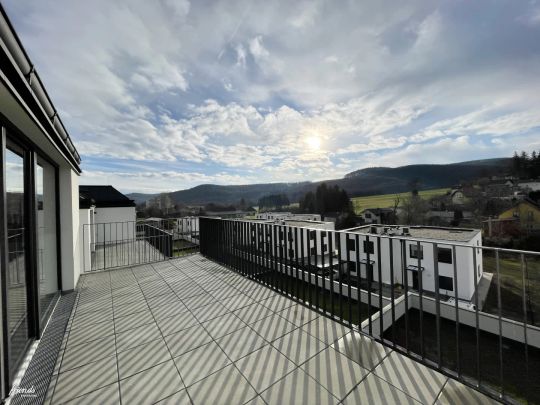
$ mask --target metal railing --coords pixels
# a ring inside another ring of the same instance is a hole
[[[419,361],[491,396],[502,401],[540,402],[540,313],[540,252],[523,251],[482,247],[480,234],[472,232],[473,238],[464,242],[415,238],[403,235],[374,234],[364,231],[335,231],[294,227],[262,222],[200,218],[200,252],[207,257],[268,286]]]
[[[199,240],[198,217],[186,217],[157,220],[149,220],[118,222],[82,224],[82,266],[83,272],[95,271],[165,260],[193,252],[198,250]]]

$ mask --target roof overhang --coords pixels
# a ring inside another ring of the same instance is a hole
[[[0,79],[9,91],[47,138],[76,171],[80,173],[80,156],[74,146],[47,93],[35,68],[28,57],[20,41],[1,4],[0,5]]]

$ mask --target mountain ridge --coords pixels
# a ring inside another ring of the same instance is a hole
[[[307,181],[286,183],[286,182],[237,185],[225,185],[203,184],[187,189],[166,193],[175,204],[202,205],[210,203],[227,204],[237,203],[242,199],[254,202],[265,195],[285,193],[291,201],[295,202],[307,192],[315,190],[318,185],[324,182],[330,186],[337,185],[346,190],[351,197],[358,196],[404,192],[409,190],[411,183],[417,181],[420,190],[446,187],[450,187],[462,181],[469,181],[477,178],[506,173],[511,166],[512,158],[496,158],[445,164],[422,164],[393,167],[372,167],[361,169],[348,173],[342,178],[313,182]],[[131,193],[126,195],[140,204],[160,194]]]

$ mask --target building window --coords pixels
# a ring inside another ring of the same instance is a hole
[[[292,260],[295,256],[294,253],[294,249],[289,249],[289,256]]]
[[[310,252],[311,255],[316,255],[316,249],[315,247],[311,247]]]
[[[412,244],[409,246],[410,250],[410,258],[423,259],[423,247],[424,246],[420,245],[420,250],[418,253],[418,245],[416,244]]]
[[[328,245],[327,244],[323,244],[323,253],[327,251],[328,247]]]
[[[452,250],[449,248],[438,248],[438,262],[452,264]]]
[[[355,241],[356,240],[348,238],[350,239],[347,239],[347,249],[350,251],[354,251],[356,250],[356,246]]]
[[[315,240],[316,236],[316,232],[314,231],[309,231],[309,239],[311,240]]]
[[[450,291],[453,291],[453,280],[451,277],[443,276],[439,276],[439,289]]]
[[[371,218],[371,214],[369,213],[365,213],[365,218],[370,219]]]
[[[527,216],[528,220],[533,220],[534,216],[533,218],[533,213],[534,212],[530,211],[528,213],[527,211]]]
[[[347,264],[347,272],[350,273],[356,273],[356,263],[353,261],[348,261]]]
[[[281,242],[284,238],[284,234],[282,230],[280,230],[279,233],[279,240],[281,240]]]
[[[374,243],[370,241],[363,241],[363,246],[364,252],[370,254],[374,254]]]

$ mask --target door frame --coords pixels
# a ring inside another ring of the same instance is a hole
[[[27,292],[28,339],[24,352],[26,352],[32,340],[40,338],[48,317],[54,305],[50,306],[44,314],[40,314],[40,300],[38,262],[36,174],[38,158],[48,163],[54,168],[55,186],[56,241],[57,271],[57,288],[60,296],[62,290],[61,263],[60,191],[59,186],[59,166],[45,153],[0,113],[0,217],[0,267],[7,269],[9,261],[8,255],[6,197],[5,181],[6,177],[5,151],[9,143],[23,149],[25,197],[24,196],[25,222],[26,229],[35,229],[35,232],[26,232],[25,239],[26,248],[25,253],[25,276]],[[11,371],[10,344],[8,321],[7,273],[2,270],[0,277],[0,312],[2,319],[2,328],[0,342],[0,366],[1,398],[5,398],[9,395],[13,376]],[[12,369],[16,371],[24,354],[17,365]]]

